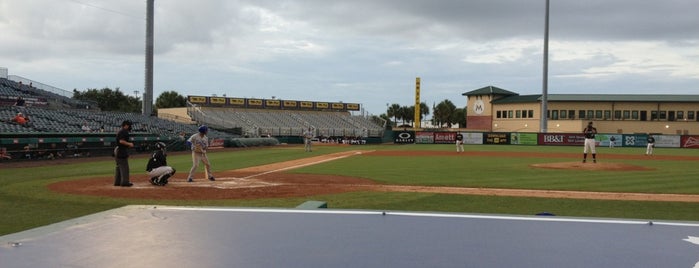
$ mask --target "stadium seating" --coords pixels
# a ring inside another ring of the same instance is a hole
[[[384,127],[362,116],[353,116],[348,112],[322,111],[276,110],[229,108],[205,107],[199,107],[190,110],[190,116],[197,121],[205,122],[206,124],[220,126],[224,128],[242,128],[244,133],[253,136],[264,136],[268,134],[274,136],[299,136],[308,128],[315,130],[315,136],[341,136],[364,137],[382,137]]]
[[[163,137],[174,137],[182,133],[189,135],[197,132],[198,126],[191,124],[186,124],[178,123],[154,117],[146,116],[138,114],[121,112],[104,112],[92,110],[66,109],[51,109],[35,107],[27,107],[21,108],[6,106],[0,108],[0,133],[84,133],[82,126],[85,122],[92,132],[99,132],[101,127],[104,127],[104,132],[109,133],[116,133],[120,127],[122,120],[131,120],[133,123],[133,133],[147,133],[156,134]],[[20,126],[9,121],[20,110],[31,119],[26,126]],[[208,135],[213,138],[231,138],[237,136],[231,134],[211,129]]]

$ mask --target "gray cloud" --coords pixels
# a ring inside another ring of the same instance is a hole
[[[372,113],[382,113],[386,103],[412,104],[415,76],[423,78],[423,97],[426,102],[448,99],[460,106],[466,104],[460,94],[489,84],[525,94],[538,93],[541,87],[544,14],[545,1],[495,0],[462,1],[386,0],[329,1],[325,0],[285,1],[273,0],[197,1],[169,0],[156,2],[155,94],[167,90],[176,90],[184,94],[212,94],[249,97],[272,97],[357,102],[364,103]],[[551,1],[551,47],[549,93],[608,93],[609,87],[624,93],[661,93],[696,94],[699,76],[699,18],[694,14],[699,8],[699,0],[641,1],[581,1]],[[9,68],[10,72],[70,90],[110,86],[129,92],[143,88],[145,1],[69,0],[40,0],[24,1],[0,0],[0,66]]]

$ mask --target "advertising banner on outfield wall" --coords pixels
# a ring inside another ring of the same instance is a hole
[[[573,133],[539,133],[538,136],[538,144],[543,145],[578,145],[582,146],[584,143],[585,137],[583,134]]]
[[[424,132],[416,132],[415,135],[415,143],[418,144],[433,144],[434,142],[434,136],[433,132],[426,132],[422,131]]]
[[[693,136],[682,136],[681,141],[681,147],[684,148],[692,148],[699,149],[699,136],[695,135],[691,135]]]
[[[655,147],[679,148],[681,145],[682,137],[679,135],[652,135],[655,139]],[[647,144],[648,134],[624,134],[623,137],[623,146],[628,147],[645,147]]]
[[[483,133],[462,133],[462,134],[464,138],[464,144],[483,144]]]
[[[645,147],[647,144],[646,140],[647,136],[648,135],[642,134],[625,134],[624,136],[623,134],[622,145],[625,147]]]
[[[413,131],[394,131],[393,136],[394,143],[399,144],[411,144],[415,143],[415,132]]]
[[[597,145],[603,147],[610,147],[610,143],[614,141],[614,147],[619,147],[623,146],[622,142],[623,138],[623,135],[619,134],[599,134],[599,132],[596,136]]]
[[[527,145],[537,145],[538,143],[538,134],[536,133],[510,133],[510,143],[512,144]]]
[[[483,142],[485,144],[510,144],[510,133],[484,133]]]
[[[681,148],[681,136],[679,135],[654,135],[655,143],[655,147],[677,148]]]
[[[455,143],[456,136],[456,132],[434,132],[434,143],[437,144],[450,144]]]

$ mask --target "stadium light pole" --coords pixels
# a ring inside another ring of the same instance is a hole
[[[145,50],[146,54],[145,65],[145,83],[142,114],[149,116],[152,114],[153,92],[153,61],[154,39],[154,0],[147,0],[146,33],[146,45]]]
[[[543,70],[542,89],[541,108],[540,133],[547,133],[547,116],[548,112],[547,108],[548,90],[548,56],[549,22],[549,0],[546,0],[545,17],[545,30],[544,41],[543,64]]]

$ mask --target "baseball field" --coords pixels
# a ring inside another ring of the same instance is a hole
[[[644,156],[645,148],[598,148],[598,163],[582,163],[582,148],[565,146],[529,146],[469,145],[464,153],[455,153],[453,145],[397,145],[315,146],[313,152],[304,152],[304,147],[292,145],[250,149],[224,149],[209,151],[215,182],[204,179],[201,165],[194,182],[185,182],[192,158],[186,153],[171,153],[167,163],[178,171],[166,187],[150,185],[144,171],[148,155],[137,155],[130,158],[131,177],[134,187],[113,187],[114,161],[110,158],[82,158],[29,162],[1,163],[0,196],[0,235],[12,233],[131,204],[160,205],[293,208],[308,200],[325,201],[332,209],[357,209],[531,215],[546,212],[560,216],[625,218],[658,220],[699,221],[699,151],[688,149],[671,149],[657,148],[654,156]]]

